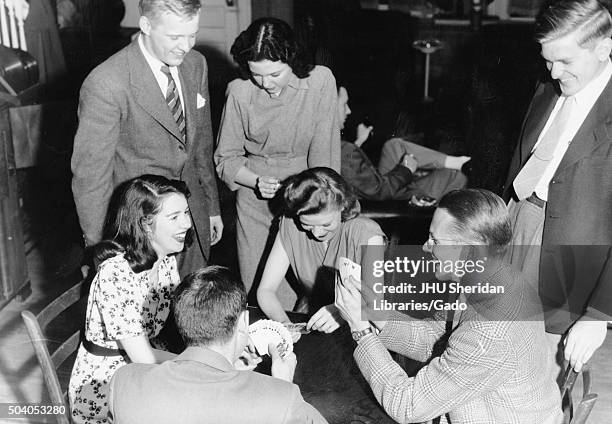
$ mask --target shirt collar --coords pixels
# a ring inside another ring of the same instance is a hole
[[[612,63],[610,59],[608,59],[605,67],[599,75],[591,81],[581,90],[575,94],[576,104],[580,107],[591,107],[603,91],[612,76]]]
[[[309,89],[309,85],[306,77],[301,79],[297,77],[293,72],[292,75],[288,83],[288,85],[296,89]]]
[[[299,90],[308,90],[309,86],[307,78],[299,79],[293,72],[287,84],[287,87],[291,87],[292,89]],[[275,99],[281,101],[286,98],[287,92],[287,88],[285,87],[278,96],[275,96],[266,92],[266,91],[262,89],[271,99]],[[257,86],[257,85],[253,79],[251,79],[252,83]]]
[[[211,367],[216,368],[222,371],[235,371],[234,366],[222,355],[208,348],[199,346],[189,346],[173,360],[176,361],[194,361],[199,362]]]

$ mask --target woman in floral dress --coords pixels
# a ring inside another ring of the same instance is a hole
[[[169,314],[172,294],[180,282],[175,253],[182,251],[191,226],[187,201],[187,190],[183,183],[169,180],[161,176],[145,175],[128,181],[117,188],[110,203],[105,230],[105,240],[94,247],[94,256],[99,266],[89,291],[84,339],[79,348],[69,387],[69,396],[72,418],[75,423],[108,423],[108,383],[116,370],[127,363],[159,363],[172,358],[175,354],[153,347],[154,339],[160,332]]]

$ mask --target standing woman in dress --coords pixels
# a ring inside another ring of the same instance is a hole
[[[175,254],[182,251],[192,226],[187,203],[187,189],[183,182],[169,180],[162,176],[146,175],[126,181],[116,189],[110,203],[103,241],[94,247],[94,257],[99,266],[89,291],[84,339],[79,348],[69,385],[69,397],[73,423],[107,423],[108,383],[116,370],[127,363],[160,363],[176,355],[153,347],[151,342],[160,332],[169,314],[172,294],[180,282]]]
[[[340,135],[337,119],[337,94],[335,80],[330,70],[322,66],[315,66],[305,63],[302,51],[289,24],[274,18],[263,18],[255,21],[237,37],[230,51],[244,78],[232,81],[228,86],[228,93],[215,154],[216,169],[221,179],[233,190],[237,191],[237,246],[241,276],[248,291],[259,279],[275,234],[273,227],[274,214],[270,207],[270,202],[280,186],[280,181],[307,168],[322,166],[340,170]]]

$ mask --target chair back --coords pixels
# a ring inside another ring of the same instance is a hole
[[[576,407],[574,407],[571,393],[579,373],[576,372],[571,365],[567,365],[561,386],[561,393],[564,410],[564,415],[569,418],[569,424],[583,424],[587,422],[587,419],[599,395],[591,392],[592,387],[591,383],[590,368],[586,363],[582,368],[580,374],[582,374],[583,390],[582,398],[578,403]]]
[[[71,424],[70,411],[66,396],[68,391],[62,391],[56,370],[78,349],[80,338],[80,331],[76,331],[67,338],[51,355],[46,344],[47,339],[42,330],[60,314],[80,300],[83,288],[83,282],[81,281],[58,297],[46,307],[36,316],[29,311],[22,311],[22,317],[42,371],[45,383],[52,403],[65,406],[65,414],[55,416],[59,424]]]

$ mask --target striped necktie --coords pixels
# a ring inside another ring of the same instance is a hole
[[[184,142],[186,138],[186,125],[180,98],[176,84],[171,74],[168,66],[164,65],[160,69],[168,78],[168,86],[166,92],[165,98],[172,115],[177,124]]]
[[[536,148],[514,180],[513,184],[515,192],[519,200],[527,198],[532,194],[543,175],[548,165],[554,157],[554,153],[561,140],[564,130],[568,122],[575,104],[575,96],[570,96],[565,98],[561,107],[550,126],[545,133]]]

